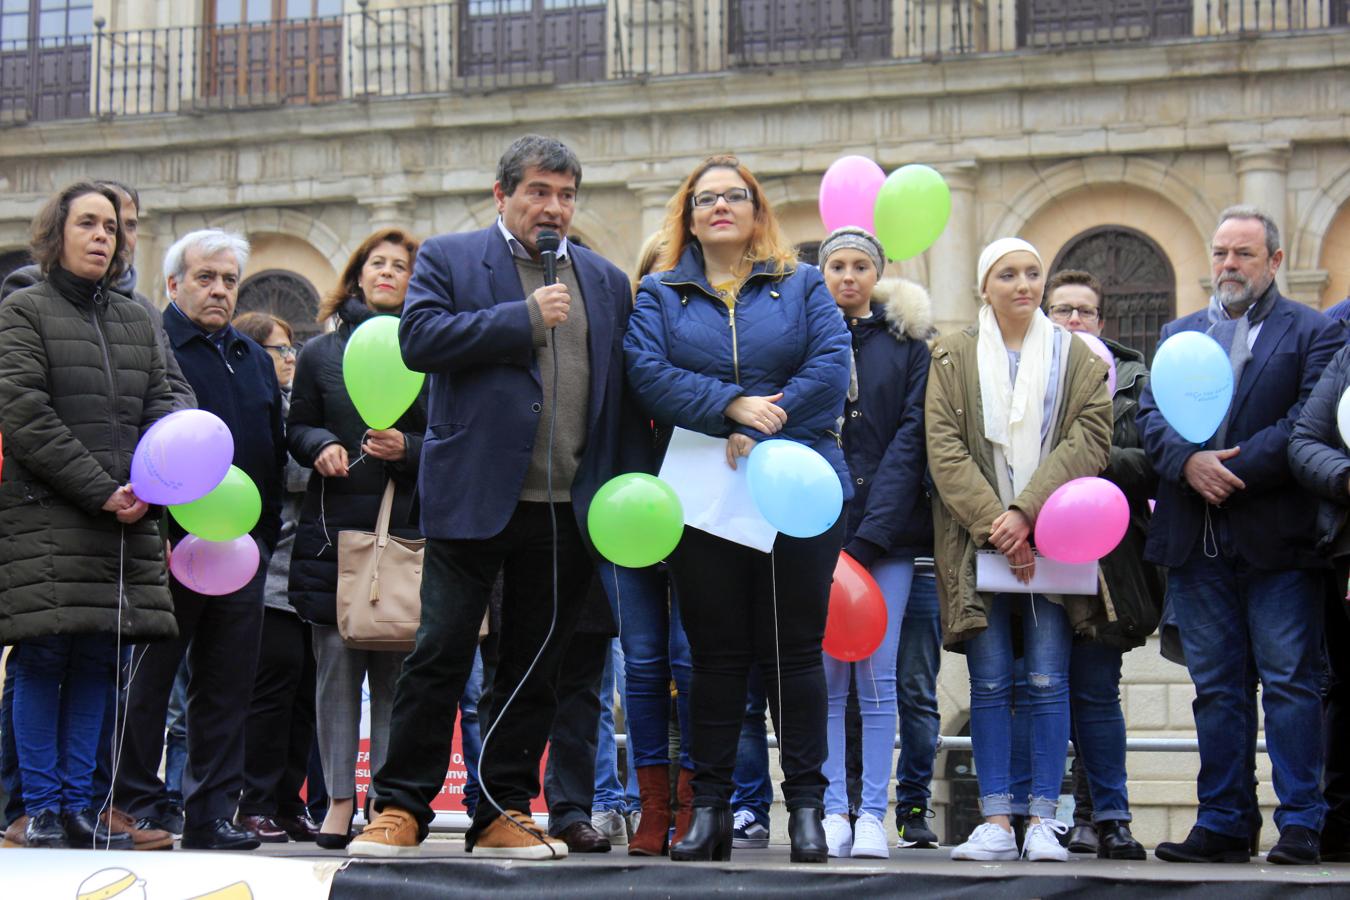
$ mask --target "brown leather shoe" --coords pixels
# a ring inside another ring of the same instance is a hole
[[[321,828],[307,813],[297,816],[276,816],[272,817],[275,824],[284,831],[291,840],[297,842],[315,842]]]
[[[566,844],[569,851],[575,853],[605,853],[611,850],[611,842],[587,821],[577,821],[563,829],[556,837],[560,838]]]
[[[261,843],[286,843],[289,839],[287,834],[274,820],[272,816],[253,816],[237,815],[236,824],[240,827],[246,829],[254,834]]]
[[[172,850],[174,841],[173,835],[167,831],[149,828],[138,828],[134,819],[125,812],[114,807],[107,810],[99,818],[111,834],[130,834],[133,842],[132,849],[137,851]]]
[[[21,815],[8,826],[0,843],[1,848],[21,848],[26,847],[26,829],[29,819],[28,815]]]

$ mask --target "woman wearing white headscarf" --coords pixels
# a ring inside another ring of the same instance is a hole
[[[1002,554],[1017,579],[1028,586],[1036,573],[1032,537],[1035,519],[1052,492],[1070,479],[1098,475],[1107,463],[1112,431],[1111,400],[1106,388],[1107,368],[1088,348],[1041,312],[1044,268],[1038,251],[1023,239],[1003,238],[987,246],[979,258],[977,284],[983,301],[976,326],[936,341],[926,396],[927,442],[931,474],[941,502],[934,504],[935,552],[945,645],[966,653],[971,677],[971,736],[985,822],[951,853],[954,859],[995,860],[1016,858],[1019,852],[1010,826],[1013,664],[1016,652],[1025,657],[1030,699],[1022,714],[1031,716],[1032,790],[1027,800],[1030,814],[1023,854],[1031,860],[1064,860],[1068,856],[1055,837],[1066,827],[1054,820],[1069,736],[1068,665],[1073,633],[1094,618],[1111,617],[1108,592],[1095,596],[979,592],[976,582],[976,550],[992,548]]]

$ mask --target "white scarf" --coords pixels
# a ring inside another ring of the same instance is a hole
[[[978,321],[977,359],[985,438],[1002,449],[1011,469],[1014,495],[1020,494],[1031,479],[1040,462],[1044,405],[1053,349],[1053,328],[1047,317],[1037,308],[1023,340],[1015,384],[1010,378],[1008,351],[992,307],[986,304],[979,310]]]

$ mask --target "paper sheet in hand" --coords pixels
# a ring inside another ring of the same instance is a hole
[[[726,440],[683,429],[675,428],[659,476],[674,489],[682,504],[686,525],[766,553],[771,552],[778,531],[760,514],[750,494],[747,480],[748,458],[739,458],[736,470],[732,470],[726,463]]]

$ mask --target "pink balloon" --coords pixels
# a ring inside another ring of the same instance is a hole
[[[194,535],[188,535],[172,549],[170,571],[179,582],[194,592],[209,596],[220,596],[230,594],[243,588],[256,574],[260,560],[258,547],[251,535],[244,535],[231,541],[219,542],[207,541]]]
[[[1126,497],[1116,485],[1100,477],[1085,477],[1069,481],[1054,491],[1043,506],[1035,524],[1035,548],[1047,558],[1064,563],[1080,564],[1098,560],[1110,553],[1121,541],[1129,525],[1129,507]]]
[[[1094,335],[1080,331],[1074,333],[1086,343],[1093,352],[1109,366],[1108,385],[1108,392],[1113,398],[1117,382],[1117,370],[1114,356],[1104,342]]]
[[[177,505],[200,499],[220,484],[234,459],[234,443],[229,429],[219,417],[204,410],[190,409],[172,413],[159,420],[146,431],[136,446],[132,460],[130,484],[137,498],[154,505]]]
[[[827,231],[831,232],[843,226],[856,226],[874,234],[874,209],[876,198],[886,177],[880,166],[866,157],[852,155],[842,157],[831,164],[822,178],[819,196],[819,208],[822,221]]]

